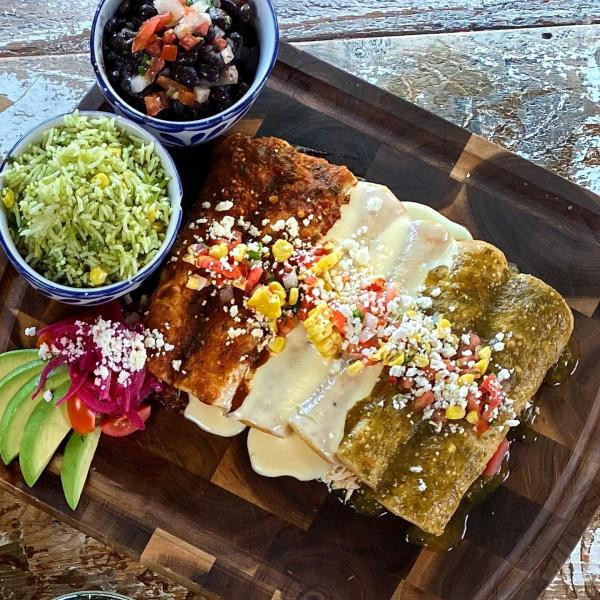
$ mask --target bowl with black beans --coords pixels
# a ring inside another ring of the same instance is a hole
[[[204,143],[220,135],[236,123],[249,109],[265,84],[275,64],[278,47],[278,28],[276,16],[270,0],[102,0],[93,19],[90,45],[92,63],[98,84],[107,100],[116,112],[141,124],[167,145],[188,146]]]

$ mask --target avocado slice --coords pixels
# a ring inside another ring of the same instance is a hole
[[[54,401],[42,401],[37,403],[26,423],[23,433],[20,448],[19,461],[24,480],[31,487],[33,486],[51,459],[61,442],[70,431],[71,427],[66,402],[57,407]],[[68,380],[56,389],[57,398],[61,397],[68,391],[69,385]]]
[[[101,427],[96,427],[93,431],[87,434],[72,433],[67,443],[64,454],[61,469],[61,481],[65,497],[71,509],[75,510],[77,506],[85,483],[90,466],[100,438],[101,431]]]
[[[7,406],[10,401],[19,390],[22,387],[29,381],[40,375],[45,363],[38,359],[24,364],[18,367],[4,376],[0,381],[0,419],[1,419]]]
[[[19,350],[11,351],[0,354],[0,380],[19,367],[38,358],[38,349],[21,349]]]
[[[70,379],[65,367],[59,367],[48,379],[42,391],[33,400],[32,396],[39,382],[39,376],[27,382],[15,395],[8,404],[0,421],[0,454],[6,465],[18,455],[25,426],[31,414],[40,402],[46,402],[43,398],[44,392],[49,391],[53,393],[64,383]]]

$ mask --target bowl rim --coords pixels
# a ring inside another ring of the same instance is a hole
[[[90,58],[97,82],[106,96],[110,103],[114,103],[124,112],[134,116],[130,117],[141,123],[146,123],[158,130],[167,131],[174,129],[188,130],[211,127],[219,124],[238,114],[242,110],[253,103],[268,79],[277,60],[279,47],[279,27],[276,12],[271,0],[262,0],[268,9],[268,13],[274,34],[274,41],[271,51],[271,56],[264,77],[260,79],[255,78],[247,92],[226,110],[211,116],[201,119],[185,121],[175,121],[160,119],[146,115],[127,103],[113,88],[106,75],[104,67],[100,66],[94,46],[94,42],[96,35],[96,30],[99,26],[99,18],[105,6],[109,0],[100,0],[93,18],[89,40]]]
[[[179,173],[172,157],[157,137],[127,117],[105,111],[81,110],[78,114],[94,117],[105,117],[117,120],[117,126],[121,123],[134,130],[139,137],[154,143],[163,167],[170,178],[175,184],[177,189],[174,195],[168,194],[172,210],[165,238],[152,260],[145,265],[133,276],[104,286],[86,288],[69,286],[52,281],[31,267],[17,249],[8,224],[5,228],[0,221],[0,245],[17,270],[24,276],[35,282],[35,286],[46,292],[72,298],[81,297],[88,299],[94,299],[125,291],[132,286],[141,282],[159,267],[162,261],[171,248],[179,231],[182,218],[182,207],[183,187]],[[55,126],[60,126],[59,120],[63,122],[66,116],[73,114],[73,110],[53,116],[39,123],[27,131],[10,149],[0,164],[0,183],[4,171],[10,159],[21,154],[14,154],[18,146],[23,146],[23,151],[27,148],[31,138]],[[4,206],[0,206],[1,212],[6,213]]]

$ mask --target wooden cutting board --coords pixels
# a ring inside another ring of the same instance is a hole
[[[600,199],[575,185],[421,109],[284,44],[271,81],[238,129],[250,135],[274,135],[319,152],[332,162],[347,165],[357,176],[388,185],[399,198],[428,204],[469,228],[475,236],[497,245],[522,271],[538,275],[566,296],[575,313],[575,334],[581,358],[576,374],[560,387],[542,387],[538,400],[542,412],[533,427],[539,436],[535,444],[512,444],[510,477],[494,496],[471,513],[465,538],[452,552],[438,553],[405,543],[406,524],[396,517],[369,518],[358,516],[327,494],[324,485],[285,478],[269,479],[258,476],[250,468],[243,435],[228,440],[207,434],[174,412],[155,410],[145,432],[120,439],[103,436],[79,508],[73,513],[64,501],[58,476],[59,456],[32,490],[26,486],[15,464],[0,471],[0,486],[208,597],[256,599],[446,599],[534,598],[545,588],[570,552],[600,504],[600,219]],[[25,327],[54,321],[72,310],[39,296],[15,273],[2,254],[0,258],[0,351],[32,343],[22,335]],[[209,163],[211,147],[173,151],[184,181],[187,207],[194,201]],[[98,108],[103,100],[95,89],[83,101],[82,108]]]

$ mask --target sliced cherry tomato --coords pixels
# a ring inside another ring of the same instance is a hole
[[[165,67],[165,61],[161,59],[157,58],[153,58],[150,66],[146,74],[147,77],[153,81],[161,70]]]
[[[184,49],[189,50],[196,46],[201,40],[201,38],[191,35],[187,35],[180,39],[179,43]]]
[[[481,403],[479,399],[475,397],[475,395],[471,392],[469,392],[466,398],[467,402],[467,411],[471,411],[474,410],[478,412],[478,414],[481,410]]]
[[[385,286],[385,279],[381,277],[379,277],[373,280],[373,282],[365,289],[372,291],[383,291]]]
[[[122,437],[130,434],[134,432],[138,429],[134,423],[130,420],[128,416],[124,415],[119,417],[109,417],[104,420],[101,426],[102,432],[113,437]],[[137,412],[138,416],[145,423],[150,415],[151,409],[151,405],[143,405]]]
[[[488,430],[490,426],[488,422],[482,418],[478,420],[478,421],[474,426],[475,431],[478,436],[482,435],[484,433]]]
[[[165,109],[168,105],[164,92],[155,92],[157,93],[150,94],[144,97],[144,101],[146,106],[146,111],[149,116],[153,116]]]
[[[219,51],[221,51],[227,47],[227,42],[224,38],[220,37],[220,38],[215,37],[215,38],[212,43]]]
[[[435,398],[433,392],[430,390],[424,393],[420,396],[415,399],[414,405],[416,409],[423,409],[429,406],[433,403]]]
[[[132,52],[137,52],[147,47],[153,39],[154,34],[164,28],[171,20],[171,13],[164,13],[166,14],[157,15],[145,21],[141,26],[132,44]]]
[[[159,76],[156,81],[160,86],[164,88],[167,92],[168,97],[175,99],[185,105],[191,106],[196,104],[196,96],[190,89],[176,81],[165,76]]]
[[[504,459],[509,450],[509,443],[505,437],[500,444],[496,451],[489,461],[483,473],[484,476],[491,477],[499,473]]]
[[[220,272],[220,261],[217,259],[207,254],[201,254],[196,257],[196,266],[199,268],[205,269],[216,273]]]
[[[315,276],[309,275],[305,277],[304,282],[305,284],[310,286],[316,283],[317,279]]]
[[[245,293],[250,293],[254,287],[258,284],[263,273],[263,269],[259,267],[254,267],[249,272],[246,280],[245,289]]]
[[[155,35],[151,39],[146,48],[146,51],[153,57],[157,58],[161,57],[163,44],[161,38]]]
[[[175,61],[177,57],[178,49],[177,45],[169,44],[165,44],[162,48],[161,59],[165,61]]]
[[[346,329],[346,318],[343,313],[337,310],[333,310],[332,321],[334,325],[338,330],[342,334],[344,334]]]
[[[220,268],[220,274],[226,279],[234,280],[242,277],[243,275],[242,270],[239,265],[236,264],[232,265],[230,269],[222,268],[222,265],[219,264]]]
[[[68,416],[73,429],[78,433],[85,434],[94,430],[96,422],[96,417],[94,412],[90,410],[82,400],[76,395],[68,399],[67,404]]]

